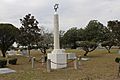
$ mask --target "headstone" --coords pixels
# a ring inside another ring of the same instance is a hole
[[[78,60],[76,56],[74,63],[74,68],[77,69],[78,69]]]
[[[119,49],[118,54],[120,54],[120,50]]]
[[[27,54],[27,50],[22,50],[21,53],[22,55],[26,56]]]
[[[12,55],[16,55],[17,53],[17,51],[11,50],[6,52],[7,54],[7,55],[11,56]]]
[[[36,67],[35,66],[35,57],[32,57],[32,68]]]
[[[74,53],[67,53],[67,59],[75,59],[76,58],[76,54]]]
[[[47,61],[47,72],[50,72],[51,70],[51,62],[49,58]]]

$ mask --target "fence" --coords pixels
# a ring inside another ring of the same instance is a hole
[[[67,64],[67,65],[73,62],[74,62],[74,69],[79,69],[79,67],[80,59],[76,57],[76,58],[66,63],[56,63],[52,61],[49,59],[47,59],[46,67],[47,71],[47,72],[51,72],[51,63],[59,65],[63,65]],[[35,66],[35,61],[43,64],[45,62],[42,62],[42,57],[39,61],[34,58],[36,57],[33,57],[31,58],[32,64],[32,68],[36,67]],[[41,59],[41,63],[40,61]]]

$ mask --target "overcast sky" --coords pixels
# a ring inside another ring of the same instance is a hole
[[[67,30],[71,28],[72,27],[79,27],[77,28],[85,27],[88,23],[90,20],[94,20],[94,19],[99,21],[105,25],[106,27],[107,21],[112,20],[120,20],[120,0],[0,0],[0,23],[11,23],[17,27],[21,27],[19,19],[23,17],[27,14],[30,13],[39,21],[40,25],[45,27],[47,29],[51,31],[53,30],[53,19],[54,11],[53,6],[55,3],[59,3],[59,9],[60,25],[60,29],[65,30]]]

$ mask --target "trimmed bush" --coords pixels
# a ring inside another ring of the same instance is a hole
[[[119,63],[120,59],[120,58],[117,57],[115,60],[116,63]]]
[[[7,60],[5,59],[1,59],[0,62],[0,68],[2,68],[6,66],[7,64]]]
[[[9,59],[9,64],[16,65],[17,61],[17,58],[13,58]]]

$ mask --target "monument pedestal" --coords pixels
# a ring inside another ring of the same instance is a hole
[[[62,49],[54,49],[51,54],[50,52],[47,56],[49,57],[47,58],[51,60],[51,69],[58,69],[67,67],[67,63],[66,65],[67,61],[67,53],[66,55]]]

